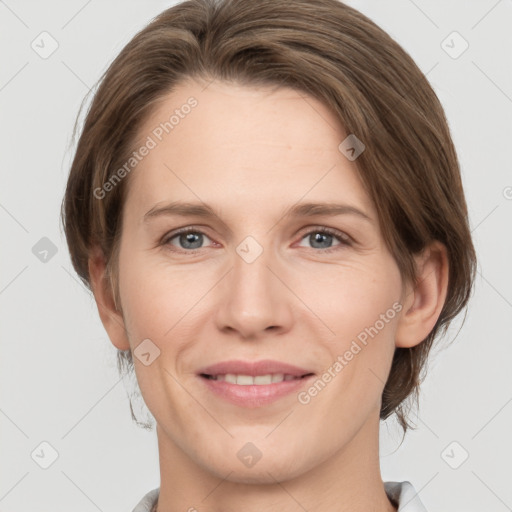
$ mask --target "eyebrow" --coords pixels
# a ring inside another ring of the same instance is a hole
[[[299,203],[292,206],[285,210],[282,218],[299,217],[328,216],[349,215],[356,216],[371,223],[373,220],[368,214],[356,207],[351,205],[334,203]],[[161,206],[156,205],[147,212],[143,217],[143,221],[147,222],[156,217],[177,215],[180,216],[196,216],[206,218],[219,218],[212,207],[204,203],[186,202],[175,201]]]

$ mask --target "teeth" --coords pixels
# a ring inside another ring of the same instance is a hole
[[[257,376],[253,376],[238,374],[224,374],[211,377],[215,380],[224,381],[232,384],[243,385],[268,385],[272,383],[279,383],[283,381],[287,381],[301,378],[290,375],[280,374],[269,374]]]
[[[236,384],[239,385],[250,385],[254,384],[254,378],[251,376],[241,375],[237,375],[236,378]]]
[[[238,383],[237,382],[237,376],[234,374],[226,374],[225,376],[219,375],[216,378],[216,380],[226,380],[224,381],[234,384]],[[224,377],[224,379],[221,378]]]

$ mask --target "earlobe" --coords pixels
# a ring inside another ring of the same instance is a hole
[[[449,273],[447,251],[444,245],[436,241],[415,258],[417,266],[417,279],[414,286],[409,286],[402,301],[404,305],[401,316],[398,322],[395,341],[396,346],[408,348],[419,344],[429,335],[438,320],[446,299]]]
[[[113,345],[120,350],[129,350],[130,348],[124,320],[123,316],[116,306],[113,293],[109,282],[105,275],[106,269],[106,262],[102,250],[97,246],[91,250],[88,262],[88,266],[91,285],[100,318],[105,329]]]

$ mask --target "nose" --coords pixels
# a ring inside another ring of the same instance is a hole
[[[235,252],[233,263],[233,267],[219,284],[218,307],[216,315],[217,328],[224,332],[235,332],[244,339],[256,339],[270,335],[282,334],[290,329],[292,324],[292,307],[293,293],[286,287],[286,273],[276,258],[272,258],[269,250],[264,250],[254,261],[250,262]]]

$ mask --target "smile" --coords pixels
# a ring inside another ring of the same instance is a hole
[[[269,359],[254,361],[239,359],[219,362],[199,369],[196,374],[200,382],[213,397],[217,397],[239,407],[252,408],[263,407],[286,397],[306,386],[315,375],[310,369],[282,361]]]
[[[299,380],[305,377],[307,375],[299,376],[295,376],[288,374],[279,373],[260,375],[255,376],[240,374],[231,374],[210,375],[202,374],[203,377],[217,381],[224,381],[233,384],[245,386],[250,385],[269,385],[275,383],[279,383],[284,381]]]

